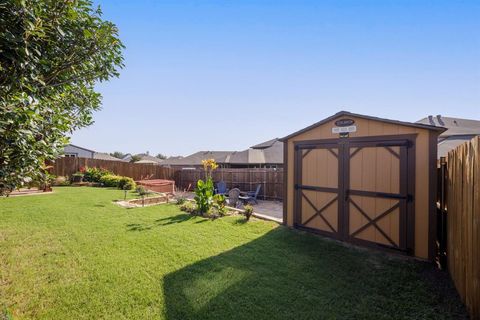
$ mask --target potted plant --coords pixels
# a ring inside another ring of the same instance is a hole
[[[83,182],[84,174],[80,172],[75,172],[77,173],[72,174],[72,183],[79,183]]]

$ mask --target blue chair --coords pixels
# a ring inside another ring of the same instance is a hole
[[[258,184],[255,191],[249,191],[240,196],[239,195],[239,199],[243,201],[244,203],[248,203],[253,201],[256,204],[258,204],[257,198],[261,188],[261,184]]]
[[[215,189],[215,193],[217,194],[226,195],[228,191],[226,184],[224,181],[221,181],[217,183],[217,188]]]

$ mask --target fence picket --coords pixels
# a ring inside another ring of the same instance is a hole
[[[449,272],[461,298],[465,303],[473,319],[480,319],[480,137],[477,137],[449,152],[447,160],[446,194],[447,220],[447,261]]]

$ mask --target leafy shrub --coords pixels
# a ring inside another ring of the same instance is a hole
[[[80,172],[75,172],[77,173],[72,174],[71,179],[72,184],[74,182],[82,182],[84,177],[84,174]]]
[[[135,181],[132,178],[128,177],[121,177],[121,180],[120,178],[119,183],[118,188],[120,189],[127,190],[131,190],[135,189],[136,185]]]
[[[141,196],[148,194],[148,190],[143,186],[139,185],[140,186],[137,186],[135,190],[137,194],[138,193]]]
[[[212,206],[213,202],[214,189],[214,185],[212,180],[209,176],[206,181],[198,180],[197,184],[197,188],[195,188],[195,201],[199,212],[203,214],[207,214]]]
[[[84,177],[84,181],[91,182],[101,182],[101,178],[106,175],[113,175],[113,173],[112,173],[106,169],[102,168],[92,167],[86,167],[88,168],[83,168]]]
[[[114,187],[118,188],[120,183],[120,181],[122,178],[122,176],[115,175],[111,174],[107,175],[105,175],[101,177],[100,182],[106,187]]]
[[[135,189],[136,185],[135,181],[131,178],[112,174],[108,174],[101,177],[99,182],[103,184],[103,186],[108,187],[114,187],[125,190],[130,190]]]
[[[192,214],[196,213],[197,209],[195,204],[189,201],[187,201],[181,205],[180,206],[180,210],[188,213]]]
[[[182,205],[186,202],[186,198],[182,196],[178,197],[176,200],[177,205]]]
[[[226,204],[226,200],[225,196],[220,194],[217,194],[213,196],[213,200],[214,202],[213,206],[216,210],[219,215],[222,216],[226,215],[228,210],[227,211]]]
[[[249,220],[253,213],[253,206],[249,205],[245,205],[244,210],[244,214],[246,218],[247,222]]]

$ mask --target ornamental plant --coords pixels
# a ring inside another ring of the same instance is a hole
[[[205,173],[205,181],[200,178],[197,182],[197,186],[195,189],[195,200],[197,207],[198,212],[203,215],[208,214],[214,202],[213,195],[214,197],[214,184],[212,178],[212,173],[218,166],[214,159],[207,159],[202,161],[204,167]]]
[[[104,168],[90,167],[85,167],[83,172],[84,174],[84,181],[93,182],[100,182],[101,178],[106,175],[111,175],[112,173],[108,170]],[[82,168],[80,170],[82,173]]]
[[[249,220],[253,213],[253,206],[249,205],[245,205],[244,210],[244,214],[247,222],[248,220],[249,222]]]

